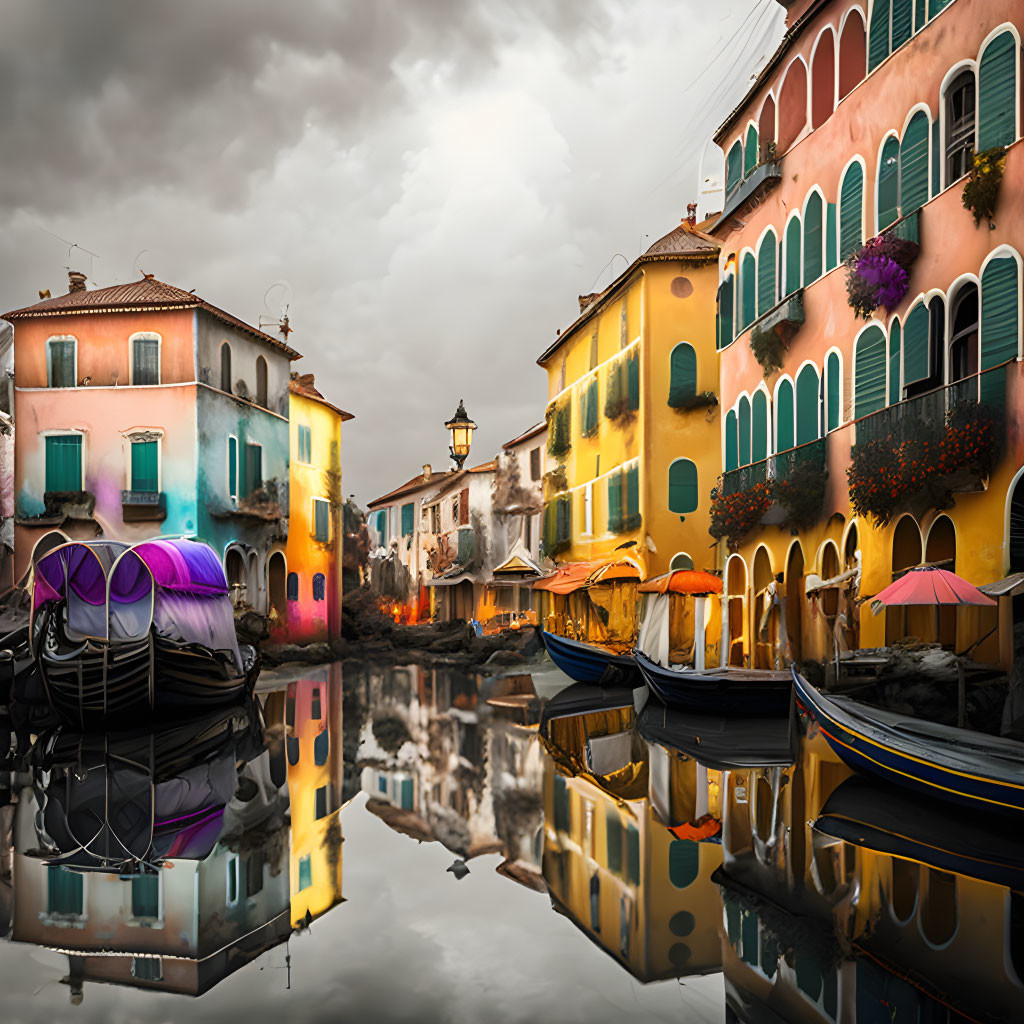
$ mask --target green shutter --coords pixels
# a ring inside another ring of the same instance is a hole
[[[952,0],[928,0],[928,15],[929,19],[934,17],[944,9]]]
[[[238,443],[236,437],[228,437],[228,475],[229,497],[236,497],[238,492],[237,477],[238,470],[237,451]]]
[[[903,330],[903,384],[908,385],[925,379],[930,375],[929,360],[929,313],[926,305],[918,304],[907,316]]]
[[[780,452],[788,450],[794,447],[795,440],[794,427],[794,391],[792,381],[785,377],[779,384],[776,401],[776,450]]]
[[[48,387],[76,387],[75,364],[75,354],[76,342],[72,340],[57,339],[48,341],[47,345],[48,367]]]
[[[591,436],[597,432],[599,420],[598,415],[598,379],[595,374],[582,388],[580,398],[581,434],[586,437]]]
[[[863,196],[864,174],[863,167],[858,161],[849,166],[844,176],[841,188],[839,216],[840,222],[839,236],[840,240],[839,257],[842,261],[860,250],[863,244]]]
[[[1019,300],[1018,266],[1014,258],[1008,256],[990,260],[982,275],[981,288],[981,307],[980,368],[984,370],[1017,357],[1018,350]]]
[[[668,403],[670,407],[679,407],[697,395],[697,362],[694,347],[683,341],[673,348],[670,358],[670,379]]]
[[[767,396],[763,390],[756,390],[752,400],[752,459],[754,463],[760,462],[768,457],[768,409]]]
[[[619,471],[608,476],[607,492],[608,506],[608,527],[611,532],[618,533],[622,531],[623,518],[622,495],[622,475]]]
[[[894,51],[910,39],[913,33],[913,0],[892,0],[892,31],[891,50]]]
[[[826,429],[830,432],[838,427],[840,419],[841,384],[840,379],[840,359],[838,353],[830,352],[826,360],[826,410],[827,414]]]
[[[155,492],[159,490],[158,481],[158,441],[136,441],[131,443],[131,491]]]
[[[757,315],[761,316],[770,310],[776,304],[776,249],[777,241],[774,231],[769,230],[762,240],[758,250],[757,259]]]
[[[640,403],[639,348],[635,346],[626,358],[627,386],[627,399],[628,409],[635,411],[639,410]]]
[[[786,229],[785,248],[785,294],[789,296],[801,288],[801,224],[799,216],[791,219]]]
[[[719,349],[724,349],[734,340],[733,319],[734,297],[734,278],[730,275],[723,282],[720,289],[719,302]]]
[[[738,449],[737,416],[735,410],[731,410],[726,414],[725,427],[725,470],[730,471],[738,468]]]
[[[606,811],[606,834],[607,856],[606,865],[608,870],[614,874],[621,876],[623,864],[623,831],[621,819],[616,805],[612,804]]]
[[[160,383],[159,348],[159,339],[150,337],[135,337],[132,342],[133,353],[132,384],[137,385],[156,385]]]
[[[819,378],[815,368],[807,364],[798,374],[796,386],[797,407],[796,414],[796,442],[798,446],[816,440],[819,435]]]
[[[687,514],[696,510],[699,502],[698,483],[698,474],[696,464],[687,458],[681,458],[673,461],[669,468],[669,477],[668,488],[669,494],[668,503],[670,511],[677,514]]]
[[[893,405],[901,401],[901,360],[902,344],[901,325],[899,320],[894,319],[890,327],[888,365],[888,404]]]
[[[826,209],[825,267],[825,271],[830,271],[838,265],[837,244],[837,207],[835,203],[828,203]]]
[[[401,506],[401,530],[403,536],[409,536],[413,534],[414,530],[414,503],[410,502]],[[315,502],[317,523],[317,533],[320,534],[319,524],[321,508],[326,504],[322,502]]]
[[[915,33],[921,31],[927,21],[926,6],[926,0],[915,0],[914,25],[914,29]]]
[[[890,20],[891,0],[875,0],[871,16],[869,31],[868,56],[868,72],[872,70],[885,60],[891,51],[890,42]]]
[[[625,471],[625,480],[626,498],[624,510],[624,528],[629,529],[634,529],[640,525],[639,488],[639,465],[635,463]]]
[[[941,184],[940,180],[943,155],[940,144],[939,129],[939,120],[937,117],[932,124],[931,154],[931,171],[930,196],[933,197],[941,191]]]
[[[307,854],[300,858],[298,868],[298,890],[301,891],[311,886],[312,884],[311,855]]]
[[[823,212],[821,195],[815,192],[808,198],[804,219],[804,232],[803,279],[804,287],[820,278],[822,271],[822,220]]]
[[[627,843],[627,882],[638,886],[640,882],[640,838],[639,831],[634,825],[628,824],[626,833]]]
[[[744,154],[744,177],[748,176],[757,165],[759,156],[758,147],[758,133],[757,129],[754,125],[750,125],[747,131]]]
[[[298,461],[307,464],[311,462],[311,428],[307,425],[298,425]]]
[[[749,465],[751,460],[751,410],[749,400],[744,396],[739,400],[738,411],[739,462],[741,466]]]
[[[50,914],[71,915],[82,915],[84,907],[83,899],[84,891],[82,873],[72,871],[61,865],[51,865],[47,867],[48,909]]]
[[[669,848],[669,877],[672,884],[678,889],[686,888],[696,880],[699,874],[700,852],[700,844],[694,841],[676,839],[671,842]]]
[[[1012,34],[1008,31],[1000,34],[986,46],[979,63],[978,110],[977,126],[979,152],[997,146],[1008,146],[1016,140],[1016,43]]]
[[[741,143],[737,140],[730,150],[727,158],[726,175],[726,191],[727,195],[731,194],[742,180],[742,166],[743,160]]]
[[[45,437],[45,491],[50,492],[61,492],[80,491],[82,487],[82,439],[80,435],[60,435]]]
[[[893,135],[886,139],[880,157],[878,179],[877,229],[880,232],[898,219],[900,146],[898,141]]]
[[[880,410],[885,407],[886,366],[885,355],[885,334],[878,325],[871,325],[861,335],[856,344],[854,374],[855,419]]]
[[[155,874],[144,874],[133,877],[131,884],[132,916],[136,918],[157,918],[159,914],[159,876]]]
[[[920,208],[928,201],[929,181],[929,116],[920,110],[912,118],[908,125],[901,144],[899,161],[900,171],[900,214],[905,216]]]
[[[754,255],[748,252],[744,254],[742,259],[740,279],[741,289],[741,329],[748,327],[756,317],[756,286],[757,280],[756,263]]]

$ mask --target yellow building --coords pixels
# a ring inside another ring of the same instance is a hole
[[[580,297],[581,314],[537,360],[548,373],[548,472],[545,479],[544,552],[561,563],[593,563],[596,573],[611,560],[634,567],[617,586],[629,590],[636,580],[665,573],[671,568],[714,568],[714,550],[709,545],[709,494],[721,470],[717,406],[718,372],[715,331],[718,244],[689,218],[652,246],[601,293]],[[634,630],[635,592],[619,602],[602,602],[610,613],[593,636],[594,616],[587,616],[581,639],[628,643]],[[546,593],[541,612],[554,632],[578,636],[581,617],[570,596]]]

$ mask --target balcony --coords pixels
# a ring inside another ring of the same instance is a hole
[[[799,289],[753,322],[750,335],[750,348],[761,366],[766,377],[776,370],[782,368],[784,361],[784,353],[797,330],[804,322],[803,289]]]
[[[161,522],[167,518],[166,499],[164,492],[151,491],[121,490],[122,516],[124,522]]]
[[[69,521],[94,521],[95,495],[90,491],[46,491],[43,496],[44,511],[36,516],[16,516],[16,523],[20,525],[43,526],[60,526]]]
[[[723,473],[720,493],[729,496],[748,490],[757,484],[769,482],[790,482],[806,471],[803,467],[811,467],[822,472],[825,467],[825,438],[820,438],[813,441],[771,456],[764,460]]]
[[[749,175],[740,182],[731,193],[726,196],[724,210],[711,230],[714,231],[723,226],[727,220],[749,203],[768,193],[781,181],[782,173],[781,161],[773,161],[760,164],[751,171]]]
[[[920,232],[919,225],[920,211],[918,210],[907,215],[885,229],[879,234],[911,242],[920,244]]]

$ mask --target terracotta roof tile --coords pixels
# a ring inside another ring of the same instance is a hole
[[[455,471],[450,470],[443,473],[432,473],[429,478],[424,478],[423,473],[419,473],[413,478],[392,491],[368,503],[367,508],[370,509],[387,504],[399,498],[425,488],[444,485],[455,475]]]
[[[317,402],[339,414],[343,422],[354,418],[354,415],[343,410],[326,400],[318,390],[310,383],[304,382],[304,377],[312,378],[312,374],[289,381],[289,390],[293,393]]]
[[[547,429],[547,422],[542,420],[511,440],[503,444],[503,449],[508,450],[542,433]]]

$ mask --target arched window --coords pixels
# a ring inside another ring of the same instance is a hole
[[[231,351],[229,343],[225,341],[222,344],[220,350],[220,388],[223,392],[232,393],[231,377],[232,373],[231,364]]]
[[[741,182],[742,178],[743,159],[742,144],[738,139],[729,150],[726,163],[726,192],[727,196],[732,194]]]
[[[880,232],[898,219],[899,191],[899,167],[900,145],[896,136],[889,136],[884,143],[880,154],[877,187],[877,232]]]
[[[725,470],[730,471],[738,468],[738,438],[737,415],[735,410],[729,410],[726,416],[725,425]]]
[[[256,403],[262,407],[267,408],[268,391],[267,376],[268,372],[267,363],[264,357],[261,354],[256,361]]]
[[[1018,357],[1019,311],[1018,307],[1019,275],[1017,260],[1008,255],[990,260],[983,271],[981,281],[981,318],[980,367],[982,371]]]
[[[694,462],[685,458],[680,458],[673,461],[669,467],[668,498],[669,510],[676,514],[687,514],[696,510],[699,504],[698,491],[698,479],[697,468]]]
[[[297,573],[293,572],[289,572],[287,576],[287,601],[299,601],[299,578]]]
[[[829,28],[820,37],[813,55],[811,95],[812,127],[816,128],[822,125],[829,118],[835,107],[835,37]]]
[[[312,584],[313,601],[322,603],[325,599],[326,583],[326,576],[322,573],[317,573],[313,575]]]
[[[783,378],[779,383],[776,394],[776,452],[782,452],[793,448],[795,443],[795,410],[794,391],[792,381],[788,378]]]
[[[796,390],[796,442],[798,446],[816,440],[819,436],[819,376],[816,368],[806,364],[797,375]]]
[[[670,379],[668,405],[677,408],[683,406],[697,395],[697,365],[696,354],[693,346],[683,341],[673,348],[670,357]]]
[[[778,150],[780,155],[784,154],[804,129],[807,118],[808,88],[807,67],[800,58],[793,60],[786,72],[785,79],[779,94],[778,112],[779,127]]]
[[[768,407],[767,396],[763,389],[759,389],[753,394],[752,405],[752,461],[756,463],[765,460],[768,456]]]
[[[952,304],[951,321],[951,331],[948,354],[948,378],[950,383],[962,380],[978,372],[979,312],[977,286],[972,283],[964,285],[958,292]]]
[[[839,44],[839,99],[841,100],[855,88],[864,77],[866,68],[866,34],[863,20],[858,9],[853,8],[843,27]]]
[[[888,379],[888,404],[892,405],[898,403],[901,397],[902,331],[902,325],[898,319],[894,318],[890,325],[889,334]]]
[[[981,56],[979,64],[978,111],[978,150],[982,152],[996,146],[1008,146],[1014,142],[1017,136],[1016,106],[1017,102],[1017,45],[1014,35],[1010,31],[1005,31],[989,42]]]
[[[684,552],[680,552],[673,556],[669,566],[670,571],[681,570],[691,570],[695,567],[691,556]]]
[[[725,279],[719,288],[718,301],[718,334],[717,341],[719,350],[723,349],[734,341],[733,313],[734,305],[734,277],[730,274]]]
[[[740,326],[741,330],[745,329],[752,323],[756,316],[756,290],[757,278],[755,257],[750,251],[742,255],[740,278],[741,296],[741,317]]]
[[[738,408],[739,465],[743,466],[749,465],[751,460],[751,413],[750,402],[746,396],[742,396],[739,401]]]
[[[826,431],[835,430],[839,425],[841,420],[841,401],[842,389],[840,356],[837,352],[831,351],[826,358]]]
[[[891,41],[890,28],[892,0],[875,0],[872,8],[869,31],[868,56],[868,71],[872,71],[885,60],[891,51]]]
[[[971,168],[971,160],[974,148],[976,128],[976,84],[974,71],[968,68],[957,75],[947,88],[944,99],[946,116],[945,162],[946,184],[950,184],[967,174]]]
[[[761,316],[768,312],[776,303],[776,283],[777,239],[774,230],[768,230],[763,238],[758,248],[757,261],[757,315]]]
[[[855,343],[854,368],[854,388],[855,418],[859,418],[884,408],[886,404],[886,340],[884,331],[876,324],[872,324],[863,331]]]
[[[752,124],[748,128],[746,135],[744,154],[744,177],[748,176],[755,168],[758,164],[759,160],[758,135],[758,130],[756,126]]]
[[[699,874],[700,844],[694,841],[677,839],[671,842],[669,848],[669,878],[674,887],[680,889],[686,888],[696,880]]]
[[[285,559],[281,552],[272,552],[267,562],[267,590],[269,602],[269,610],[275,612],[283,619],[287,616],[286,601],[286,566]]]
[[[859,251],[863,244],[863,196],[864,172],[861,163],[857,160],[846,169],[840,189],[839,216],[839,260],[844,261],[851,255]]]
[[[913,36],[913,12],[914,0],[892,0],[891,50],[894,51],[908,41]]]
[[[929,342],[929,310],[923,303],[917,303],[907,316],[903,328],[903,368],[902,379],[905,387],[930,377]]]
[[[760,143],[766,155],[769,147],[775,140],[776,103],[773,96],[769,95],[764,101],[758,121],[758,132]]]
[[[805,287],[815,281],[821,276],[823,264],[822,254],[823,248],[823,207],[821,195],[815,190],[808,198],[804,213],[803,252],[803,283]]]
[[[799,216],[794,216],[787,225],[785,239],[785,294],[789,296],[801,288],[801,224]]]
[[[899,153],[900,183],[899,193],[900,215],[905,216],[920,208],[929,199],[929,116],[923,111],[918,111],[911,119],[905,130]]]

